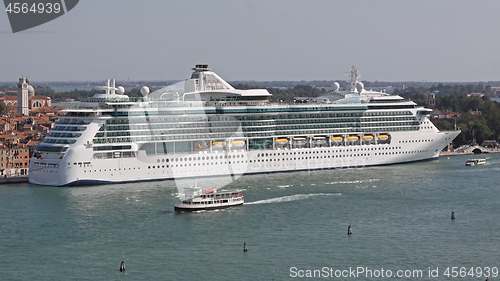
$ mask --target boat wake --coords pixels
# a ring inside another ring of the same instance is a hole
[[[366,180],[362,180],[348,181],[342,181],[326,183],[327,184],[333,185],[338,184],[348,184],[365,183],[379,181],[379,179],[370,179]]]
[[[291,201],[302,200],[312,197],[319,196],[339,196],[342,194],[340,193],[318,193],[314,194],[298,194],[287,196],[268,199],[251,202],[247,202],[243,204],[246,205],[263,204],[274,203],[287,202]]]

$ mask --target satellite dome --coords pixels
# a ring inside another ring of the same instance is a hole
[[[119,95],[123,95],[125,91],[124,87],[120,86],[118,87],[117,88],[116,93]]]
[[[147,86],[143,86],[140,91],[141,93],[144,97],[148,95],[150,92],[149,88]]]
[[[29,96],[33,96],[35,95],[35,91],[33,86],[31,85],[29,85],[28,88],[28,94]]]
[[[332,88],[333,92],[337,92],[340,88],[340,86],[338,82],[334,82],[332,86]]]
[[[360,93],[364,90],[364,84],[361,82],[357,82],[356,84],[356,88],[359,94]]]

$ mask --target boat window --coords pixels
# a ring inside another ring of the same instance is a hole
[[[68,149],[67,145],[66,147],[54,146],[50,146],[39,145],[35,146],[35,148],[36,151],[49,152],[64,152]]]

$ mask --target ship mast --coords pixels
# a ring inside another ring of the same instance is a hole
[[[349,74],[350,79],[349,81],[351,85],[351,92],[355,91],[356,87],[356,85],[359,81],[361,79],[361,75],[359,73],[358,69],[353,66],[352,67],[351,71],[346,73],[345,75],[347,76]]]

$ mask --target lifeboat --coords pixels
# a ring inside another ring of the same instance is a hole
[[[275,139],[275,142],[279,144],[284,144],[288,142],[288,139],[284,138],[279,138]]]
[[[245,145],[245,141],[243,140],[233,140],[231,143],[233,147],[243,147]]]
[[[326,144],[327,142],[326,137],[322,136],[314,136],[313,138],[312,136],[312,141],[314,145],[316,145],[321,146]]]
[[[379,135],[376,137],[380,140],[386,140],[390,137],[387,135]]]
[[[306,145],[307,141],[308,140],[304,137],[294,137],[293,139],[293,143],[294,147],[304,147]]]
[[[370,141],[373,140],[373,136],[371,135],[366,135],[361,138],[366,141]]]
[[[333,136],[335,137],[331,137],[331,140],[335,142],[341,142],[343,139],[343,137],[339,136]]]
[[[360,138],[357,136],[348,136],[347,139],[349,141],[356,141]]]
[[[196,148],[202,150],[202,149],[206,149],[208,148],[208,144],[206,143],[198,143],[197,145],[196,143]]]
[[[221,148],[225,146],[226,144],[226,142],[224,141],[213,141],[212,144],[213,147],[216,148]]]

